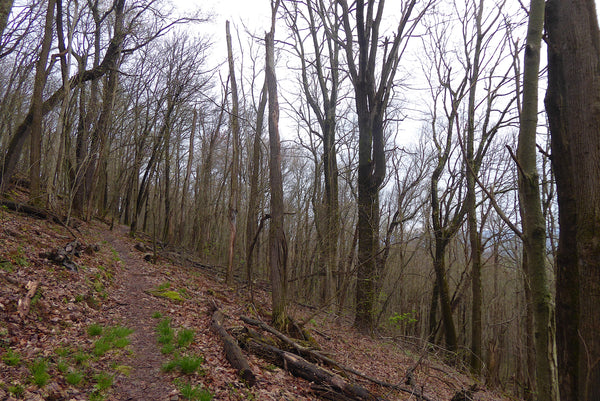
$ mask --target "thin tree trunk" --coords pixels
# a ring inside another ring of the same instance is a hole
[[[271,197],[271,216],[269,236],[269,262],[271,273],[272,297],[272,317],[273,325],[282,331],[287,324],[287,245],[283,223],[284,216],[283,187],[281,167],[281,152],[278,126],[279,118],[279,108],[277,92],[277,83],[274,64],[274,39],[276,11],[279,5],[279,0],[272,1],[272,20],[271,31],[265,35],[266,57],[266,74],[268,93],[269,119],[269,145],[270,151],[269,170]]]
[[[538,92],[538,81],[541,41],[544,16],[544,0],[532,0],[531,5],[524,62],[523,95],[517,156],[519,167],[519,192],[527,273],[531,287],[535,318],[536,384],[537,399],[541,401],[554,401],[558,399],[558,387],[556,366],[554,313],[549,274],[546,264],[546,237],[545,222],[542,212],[536,157],[536,140]]]
[[[29,169],[30,177],[30,203],[37,205],[42,204],[40,175],[41,167],[41,147],[43,124],[42,125],[43,114],[43,91],[47,81],[46,67],[52,42],[52,36],[54,17],[55,0],[49,0],[46,15],[45,25],[39,58],[36,64],[36,71],[31,106],[32,119],[31,128],[30,157]]]
[[[182,188],[182,196],[180,210],[180,218],[178,236],[180,244],[184,241],[185,233],[187,226],[188,216],[186,212],[186,204],[189,188],[189,182],[191,174],[192,166],[194,159],[194,141],[197,124],[198,113],[196,108],[193,112],[192,124],[189,141],[187,165],[186,166],[186,171]]]
[[[261,160],[261,139],[263,128],[264,115],[267,99],[267,82],[265,81],[260,96],[255,131],[253,141],[253,147],[249,170],[250,170],[250,193],[248,203],[248,207],[246,227],[246,244],[247,264],[246,268],[247,280],[252,293],[252,280],[254,259],[256,259],[252,252],[253,244],[257,233],[259,209],[259,176]]]
[[[235,76],[235,72],[229,24],[226,20],[226,33],[228,56],[229,72],[232,94],[232,112],[230,117],[232,141],[232,154],[230,174],[230,180],[229,217],[230,232],[229,245],[229,253],[226,277],[226,283],[231,286],[233,282],[235,243],[237,231],[237,220],[239,197],[239,145],[240,139],[239,114],[239,106],[237,84]]]
[[[475,133],[475,115],[477,87],[479,78],[481,48],[483,39],[482,28],[482,17],[484,6],[484,1],[480,0],[475,16],[476,34],[474,54],[469,88],[468,114],[466,148],[466,162],[468,166],[466,174],[467,190],[467,218],[471,256],[472,271],[471,278],[472,303],[471,316],[471,371],[478,376],[481,372],[483,355],[482,350],[482,303],[481,264],[482,248],[477,220],[475,176],[479,170],[475,163],[474,151]]]

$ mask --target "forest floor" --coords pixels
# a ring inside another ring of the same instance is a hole
[[[258,381],[250,388],[239,378],[226,360],[221,341],[210,328],[213,305],[217,305],[227,317],[225,327],[242,326],[239,316],[249,316],[267,321],[257,310],[268,310],[269,298],[266,291],[257,291],[254,304],[249,303],[246,292],[229,287],[209,272],[160,258],[154,264],[144,260],[147,254],[136,249],[136,241],[128,237],[125,227],[115,226],[113,230],[103,222],[82,223],[75,229],[47,220],[20,215],[2,208],[0,212],[0,400],[210,400],[250,400],[319,400],[308,382],[252,355],[246,355]],[[353,330],[349,321],[319,312],[307,325],[324,353],[341,364],[384,382],[403,385],[408,370],[413,369],[413,387],[431,400],[450,401],[456,392],[473,384],[473,379],[436,359],[434,355],[423,356],[419,349],[389,338],[365,336]],[[379,386],[364,378],[348,375],[348,380],[365,387],[385,400],[417,400],[416,396]],[[72,258],[77,270],[51,262],[51,251],[63,248],[75,239],[81,244],[81,254]],[[508,399],[482,387],[474,396],[474,400],[499,401]],[[299,305],[292,305],[293,315],[301,320],[314,312]]]

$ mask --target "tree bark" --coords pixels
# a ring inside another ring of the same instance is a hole
[[[274,43],[275,21],[279,0],[272,1],[272,20],[271,31],[265,36],[266,56],[266,75],[268,92],[269,124],[269,146],[270,150],[269,173],[271,196],[270,204],[271,212],[271,217],[269,235],[269,261],[272,290],[272,317],[273,325],[279,329],[283,329],[287,323],[287,243],[283,223],[284,216],[283,187],[281,167],[281,151],[278,125],[279,119],[279,109],[274,58]]]
[[[472,372],[479,376],[481,372],[483,355],[482,350],[482,285],[481,281],[482,253],[482,248],[477,219],[475,177],[478,173],[479,169],[476,165],[474,153],[476,98],[480,67],[480,57],[483,38],[482,29],[482,17],[484,6],[484,1],[480,0],[475,12],[475,27],[476,31],[475,46],[473,58],[468,105],[467,137],[466,142],[466,161],[468,171],[466,172],[467,194],[466,198],[467,208],[467,219],[471,257],[472,270],[471,279],[472,304],[471,315],[471,359],[470,363]]]
[[[256,241],[256,237],[258,229],[259,201],[259,176],[261,160],[261,140],[263,128],[264,115],[267,99],[267,84],[265,80],[261,91],[257,113],[256,125],[253,139],[252,154],[250,162],[250,193],[248,202],[248,206],[246,228],[246,253],[247,257],[246,274],[251,296],[253,299],[253,285],[252,281],[254,258],[252,250]]]
[[[533,0],[531,4],[524,60],[523,96],[517,154],[519,173],[519,196],[523,227],[524,257],[526,257],[527,274],[531,288],[534,305],[534,317],[536,365],[536,385],[537,399],[541,401],[554,401],[558,399],[555,345],[554,313],[549,274],[546,264],[546,237],[545,222],[542,212],[536,156],[536,141],[538,90],[538,80],[540,57],[540,51],[544,14],[544,2]]]
[[[222,312],[218,310],[215,310],[212,315],[211,326],[213,330],[217,333],[223,342],[224,349],[227,359],[233,368],[237,370],[240,377],[245,380],[248,385],[252,386],[256,383],[256,379],[247,360],[244,356],[237,342],[227,331],[223,326],[224,316]]]
[[[549,83],[545,101],[550,124],[552,149],[552,160],[555,173],[559,206],[559,217],[560,229],[557,262],[557,296],[558,358],[561,401],[588,401],[600,399],[600,342],[597,337],[600,330],[600,315],[597,310],[600,302],[600,140],[600,36],[594,0],[548,0],[547,5],[546,25],[548,48],[548,65]]]
[[[32,99],[30,113],[32,113],[29,172],[30,174],[30,203],[38,206],[42,203],[40,175],[41,167],[41,147],[43,124],[42,126],[43,114],[43,92],[47,79],[46,67],[52,42],[52,37],[54,17],[55,0],[49,0],[47,8],[44,30],[44,35],[42,41],[40,55],[36,65],[36,69]]]
[[[229,286],[233,284],[233,279],[235,244],[237,229],[237,219],[239,199],[239,149],[240,137],[239,114],[239,105],[237,85],[234,64],[229,21],[226,21],[226,35],[228,56],[229,74],[231,84],[232,98],[232,111],[230,117],[230,123],[232,139],[232,154],[230,174],[229,222],[230,226],[229,251],[228,262],[226,276],[226,282]]]

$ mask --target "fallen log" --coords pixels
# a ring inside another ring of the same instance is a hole
[[[26,296],[18,301],[17,311],[21,319],[25,318],[29,312],[31,306],[31,302],[37,291],[40,281],[39,280],[35,281],[29,281],[26,285],[27,292]]]
[[[247,324],[260,328],[274,335],[280,340],[296,351],[299,355],[322,362],[345,373],[350,373],[384,387],[410,394],[420,401],[432,401],[413,386],[409,388],[394,384],[389,383],[382,381],[340,364],[334,360],[326,356],[319,352],[303,346],[297,343],[277,330],[261,321],[247,317],[241,316],[240,319]]]
[[[223,346],[227,359],[233,368],[237,370],[239,375],[249,386],[253,386],[256,382],[256,378],[253,373],[247,360],[243,354],[237,342],[226,330],[223,326],[224,316],[220,310],[216,309],[213,314],[211,327],[219,336],[223,342]]]
[[[340,376],[330,371],[320,367],[295,354],[285,351],[273,346],[262,343],[249,336],[240,336],[239,339],[247,350],[287,371],[293,375],[309,381],[315,384],[321,388],[326,387],[332,390],[329,395],[329,399],[337,400],[364,401],[384,401],[384,399],[373,394],[362,386],[351,383],[345,380]],[[334,392],[338,394],[333,395]]]
[[[337,368],[338,366],[337,362],[318,352],[310,348],[300,344],[274,328],[261,321],[247,317],[241,316],[240,318],[243,322],[261,329],[272,334],[285,344],[286,344],[299,355],[314,361],[319,361],[329,365],[329,366]]]

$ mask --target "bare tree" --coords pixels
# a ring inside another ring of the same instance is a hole
[[[357,273],[355,325],[359,330],[370,331],[373,327],[373,307],[375,292],[375,260],[378,250],[378,194],[385,177],[386,170],[384,125],[387,107],[394,85],[395,75],[408,39],[416,27],[430,3],[426,3],[418,15],[413,15],[417,0],[402,1],[400,21],[391,39],[387,37],[383,42],[383,54],[379,60],[381,22],[384,15],[385,0],[368,2],[358,0],[351,9],[346,0],[337,0],[341,8],[342,23],[341,38],[346,55],[350,79],[354,88],[355,100],[359,131],[358,202],[358,269]]]
[[[271,0],[271,30],[265,35],[266,57],[266,77],[268,93],[269,150],[270,148],[269,170],[271,198],[270,205],[269,257],[272,291],[272,320],[274,325],[279,328],[285,328],[288,320],[287,313],[287,243],[284,228],[284,214],[283,187],[281,167],[281,149],[279,133],[279,109],[277,89],[277,81],[275,72],[274,45],[275,24],[279,0]]]
[[[240,142],[239,105],[238,94],[230,32],[229,21],[226,21],[226,37],[228,54],[229,74],[229,78],[231,85],[231,92],[232,106],[230,118],[232,156],[231,157],[230,180],[229,217],[230,230],[229,249],[229,253],[226,276],[226,283],[229,285],[233,284],[234,256],[236,235],[237,231],[237,218],[239,203],[239,170],[240,158],[239,154]]]

